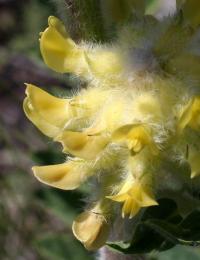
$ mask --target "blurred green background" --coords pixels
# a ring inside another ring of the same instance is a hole
[[[64,11],[68,12],[66,2],[62,0],[0,0],[0,260],[37,260],[44,259],[61,260],[68,259],[73,260],[95,259],[95,255],[87,252],[83,247],[73,236],[71,229],[72,219],[84,208],[84,198],[87,191],[86,186],[78,191],[60,191],[40,184],[33,176],[30,169],[32,165],[41,164],[51,164],[63,162],[64,158],[59,147],[46,138],[25,118],[22,108],[22,103],[24,96],[24,82],[32,83],[44,88],[53,93],[66,94],[75,90],[76,82],[67,75],[59,75],[51,71],[44,65],[40,55],[38,40],[39,32],[43,30],[47,24],[48,15],[55,15],[63,18]],[[200,259],[200,250],[191,248],[179,247],[159,254],[155,252],[146,257],[150,259],[165,260],[183,260],[190,259],[195,260]],[[170,3],[171,1],[149,1],[149,12],[155,12],[159,10],[158,16],[167,9],[166,2]],[[160,9],[160,2],[164,2],[165,6]]]

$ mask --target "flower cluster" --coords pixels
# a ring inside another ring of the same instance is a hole
[[[91,205],[81,214],[76,218],[73,224],[73,233],[88,249],[95,250],[104,245],[109,235],[111,224],[117,216],[117,207],[122,204],[122,217],[128,216],[132,219],[142,208],[157,205],[157,199],[161,196],[158,191],[159,183],[167,172],[161,170],[164,161],[190,166],[191,178],[197,177],[200,173],[200,138],[199,134],[200,122],[200,97],[199,93],[200,73],[200,60],[199,53],[195,48],[197,41],[197,28],[200,22],[200,5],[195,1],[188,0],[184,1],[180,0],[177,4],[177,12],[172,16],[159,21],[154,17],[141,12],[140,4],[134,11],[136,15],[133,22],[120,29],[118,39],[111,44],[93,44],[84,42],[77,44],[72,40],[61,21],[55,17],[49,17],[47,29],[41,33],[40,42],[41,53],[47,66],[59,73],[70,73],[86,81],[88,85],[87,89],[83,89],[76,95],[65,98],[58,98],[31,84],[27,84],[24,110],[27,116],[40,131],[57,142],[62,144],[64,153],[68,155],[67,160],[63,164],[47,166],[36,166],[32,168],[36,178],[47,185],[66,190],[72,190],[78,188],[84,181],[93,181],[96,176],[96,185]]]

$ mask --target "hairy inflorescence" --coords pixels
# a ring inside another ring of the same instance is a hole
[[[61,21],[55,17],[49,17],[47,29],[40,36],[40,47],[43,58],[48,67],[59,73],[70,73],[88,83],[86,88],[80,90],[78,94],[65,98],[58,98],[31,84],[26,84],[26,97],[24,101],[24,110],[27,116],[40,131],[63,146],[63,153],[67,154],[67,159],[63,164],[33,167],[34,176],[40,181],[48,185],[65,190],[72,190],[77,188],[85,181],[92,182],[96,181],[91,196],[91,202],[87,209],[75,219],[72,227],[74,235],[90,250],[95,250],[104,245],[109,235],[111,225],[117,217],[118,213],[117,206],[121,206],[122,217],[134,218],[143,207],[158,206],[158,198],[163,196],[160,187],[167,187],[172,186],[176,189],[177,176],[167,179],[168,173],[165,167],[166,163],[189,169],[187,174],[194,178],[200,175],[200,87],[200,59],[197,47],[198,39],[197,28],[200,21],[200,5],[193,1],[177,1],[177,10],[175,14],[164,18],[160,21],[151,15],[146,15],[140,5],[136,5],[134,12],[134,19],[121,27],[114,42],[107,44],[100,44],[88,42],[75,43],[70,37]],[[180,173],[177,178],[180,183],[184,181]],[[191,180],[187,178],[188,186]]]

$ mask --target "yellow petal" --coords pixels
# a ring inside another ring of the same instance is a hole
[[[120,56],[117,51],[112,51],[105,49],[96,48],[92,49],[87,48],[76,45],[74,41],[71,39],[66,31],[64,26],[60,20],[55,17],[50,16],[48,22],[49,26],[41,35],[40,43],[40,47],[41,53],[45,62],[49,67],[57,72],[64,73],[68,72],[73,73],[80,76],[87,77],[93,74],[98,77],[104,77],[107,75],[110,79],[114,75],[116,76],[121,72],[122,68]]]
[[[151,140],[150,140],[151,138],[147,130],[144,126],[136,125],[138,126],[133,126],[131,130],[128,132],[127,137],[128,140],[137,140],[137,142],[133,142],[133,146],[132,147],[133,151],[138,152],[146,145],[150,144]]]
[[[81,183],[85,181],[85,180],[88,176],[87,172],[78,164],[80,163],[75,161],[71,161],[66,163],[56,165],[44,166],[36,166],[32,168],[33,171],[36,178],[43,183],[60,189],[67,190],[71,190],[75,189],[81,185]]]
[[[188,124],[191,120],[192,116],[192,108],[194,101],[194,99],[191,99],[187,105],[185,107],[182,112],[178,123],[178,127],[179,131],[184,129]]]
[[[176,0],[177,4],[177,8],[182,10],[184,19],[194,27],[197,27],[200,23],[200,1],[196,0]]]
[[[138,186],[136,185],[134,185],[134,181],[132,177],[131,175],[131,177],[127,179],[127,180],[123,182],[119,191],[117,194],[111,196],[107,196],[105,197],[115,201],[120,202],[122,202],[126,200],[131,194],[130,195],[131,190],[134,190],[133,193],[139,193],[136,190]]]
[[[187,125],[196,130],[198,130],[200,126],[200,97],[195,97],[191,99],[185,107],[182,112],[180,118],[178,122],[178,127],[179,131],[184,129]]]
[[[128,196],[128,192],[131,188],[133,184],[131,180],[129,181],[130,180],[126,180],[121,186],[121,188],[117,194],[115,195],[110,196],[106,196],[106,198],[113,200],[113,201],[122,202],[126,200]]]
[[[121,194],[118,194],[110,196],[106,196],[106,198],[110,199],[117,202],[122,202],[126,200],[127,198],[127,194],[125,193]]]
[[[36,110],[45,118],[46,118],[49,123],[52,123],[59,127],[63,125],[66,121],[66,118],[69,114],[69,104],[70,100],[68,99],[59,98],[55,97],[43,90],[31,84],[26,84],[27,86],[26,90],[26,94],[30,101],[32,106]]]
[[[66,72],[71,72],[79,75],[86,73],[88,69],[87,64],[85,60],[84,51],[76,45],[72,39],[71,39],[66,31],[64,26],[60,20],[55,17],[50,16],[48,20],[49,27],[41,34],[40,47],[41,53],[45,62],[49,67],[57,72],[65,73]]]
[[[96,239],[91,238],[91,239],[85,242],[84,245],[87,250],[95,251],[102,247],[103,246],[104,246],[108,238],[109,232],[109,227],[107,223],[103,225],[99,231],[96,237]]]
[[[143,207],[147,207],[151,206],[158,205],[157,201],[154,200],[156,199],[154,199],[152,194],[148,193],[144,190],[143,189],[142,195],[142,199],[141,206]]]
[[[134,200],[141,206],[139,207],[146,207],[155,205],[159,205],[158,204],[153,197],[153,195],[151,191],[145,185],[138,183],[140,182],[135,182],[129,192],[129,194],[133,199]]]
[[[132,197],[128,197],[125,201],[122,208],[122,218],[126,217],[125,216],[130,214],[132,210],[133,206],[133,202],[131,198]]]
[[[31,120],[36,127],[44,134],[50,137],[54,137],[53,136],[58,134],[59,130],[59,128],[50,124],[42,118],[40,116],[36,111],[32,109],[31,103],[29,101],[26,97],[23,103],[23,108],[26,115],[29,118],[30,122]]]
[[[200,175],[200,153],[198,152],[190,151],[189,154],[188,162],[189,162],[191,170],[191,178],[194,178]]]
[[[153,194],[148,190],[149,189],[137,181],[132,179],[132,181],[129,177],[124,183],[119,193],[113,196],[106,196],[108,197],[105,197],[118,202],[124,202],[122,209],[122,216],[124,219],[125,215],[129,215],[129,219],[133,217],[137,214],[141,207],[147,207],[151,206],[158,205],[158,204],[153,197]]]
[[[200,97],[195,97],[192,107],[192,115],[191,119],[189,123],[189,126],[194,129],[199,130],[200,124]]]
[[[137,215],[137,213],[138,213],[140,209],[140,205],[134,201],[133,202],[131,207],[131,211],[129,212],[130,216],[129,217],[130,219]]]
[[[88,211],[82,213],[74,220],[72,229],[74,234],[77,238],[79,240],[82,242],[85,242],[91,239],[91,238],[95,238],[95,237],[99,230],[101,224],[101,220],[99,223],[98,215],[95,214],[95,213]]]
[[[127,194],[134,200],[138,203],[140,204],[142,200],[142,194],[143,188],[141,184],[137,181],[134,183],[133,182],[131,187],[127,192]]]
[[[108,143],[110,139],[106,136],[98,135],[91,135],[91,136],[86,133],[82,132],[65,131],[54,140],[61,142],[64,148],[63,152],[67,152],[70,153],[75,156],[88,160],[96,158],[96,157],[105,147]]]
[[[107,239],[109,231],[109,227],[104,217],[100,214],[90,211],[86,211],[79,215],[74,221],[72,227],[73,232],[75,236],[79,241],[83,243],[85,247],[89,250],[96,250],[103,246],[105,243]]]
[[[125,125],[119,128],[113,133],[112,137],[113,141],[122,142],[126,142],[129,149],[136,153],[138,153],[143,149],[145,145],[149,145],[152,150],[152,152],[157,152],[157,149],[151,137],[150,132],[145,126],[137,124],[132,124],[128,125]]]
[[[134,153],[138,153],[143,149],[144,145],[139,139],[133,139],[127,142],[129,143],[127,144],[129,149],[130,150],[136,152]]]
[[[26,116],[46,135],[50,137],[56,136],[59,132],[61,128],[63,128],[70,116],[70,112],[69,101],[68,99],[63,99],[55,97],[51,95],[39,88],[31,84],[27,84],[26,93],[27,97],[25,98],[23,106]],[[72,109],[71,112],[73,115]]]

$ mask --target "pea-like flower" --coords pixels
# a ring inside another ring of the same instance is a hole
[[[145,207],[153,206],[158,204],[153,197],[153,196],[148,186],[142,185],[139,181],[135,180],[129,178],[129,179],[125,181],[122,187],[119,192],[115,195],[111,196],[107,196],[107,198],[111,199],[111,200],[124,203],[122,209],[122,216],[124,219],[125,215],[129,215],[129,218],[132,218],[139,212],[140,208]]]
[[[33,171],[36,178],[43,183],[61,189],[67,190],[71,190],[75,189],[81,185],[83,181],[85,181],[88,176],[89,178],[89,172],[87,169],[85,164],[80,160],[76,160],[78,161],[69,161],[65,163],[56,165],[44,166],[36,166],[32,168]]]
[[[177,4],[177,11],[171,18],[167,17],[160,21],[144,12],[144,1],[124,1],[130,4],[125,13],[129,14],[129,7],[134,9],[135,18],[133,23],[127,23],[124,28],[120,27],[115,42],[104,44],[82,42],[78,44],[71,39],[64,25],[57,17],[49,16],[47,29],[40,36],[40,47],[42,56],[47,66],[58,73],[70,73],[89,83],[88,87],[80,90],[78,94],[68,97],[58,98],[31,84],[26,84],[26,97],[24,101],[24,111],[32,123],[45,135],[62,144],[64,152],[67,156],[67,160],[62,164],[47,166],[34,166],[33,170],[35,177],[41,182],[54,187],[66,190],[72,190],[77,188],[84,182],[96,179],[97,184],[92,192],[92,205],[75,219],[73,226],[73,232],[77,239],[81,241],[88,250],[96,250],[105,244],[115,219],[121,217],[117,209],[118,202],[123,203],[122,210],[122,217],[134,218],[141,210],[151,206],[159,206],[157,201],[162,195],[161,187],[165,185],[166,178],[173,183],[167,183],[168,188],[174,186],[173,177],[167,178],[171,173],[162,169],[166,163],[179,166],[186,164],[190,170],[190,176],[194,178],[200,175],[199,153],[200,149],[199,127],[200,121],[200,99],[199,95],[200,73],[199,55],[191,50],[191,46],[195,45],[194,41],[200,21],[200,6],[197,1],[187,0],[179,0]],[[175,183],[179,182],[179,187],[187,185],[177,175]],[[117,15],[112,18],[117,21],[125,18]]]

